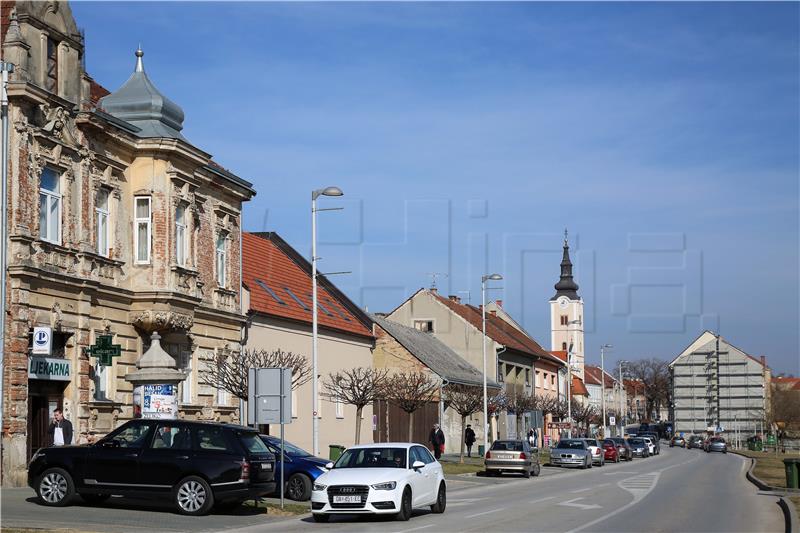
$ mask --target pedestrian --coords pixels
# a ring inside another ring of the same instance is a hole
[[[48,429],[48,434],[51,447],[52,446],[60,446],[69,445],[72,443],[73,433],[73,428],[71,422],[64,418],[62,410],[58,407],[54,412],[54,417]]]
[[[465,432],[465,443],[467,447],[468,457],[471,457],[471,449],[476,440],[475,433],[470,424],[467,424]]]
[[[529,443],[529,444],[532,448],[535,447],[535,433],[533,429],[534,428],[530,428],[527,435],[527,439]]]
[[[432,446],[435,458],[438,460],[444,450],[445,440],[444,434],[440,428],[439,424],[434,424],[429,436],[429,440]]]

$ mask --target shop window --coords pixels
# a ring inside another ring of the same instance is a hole
[[[40,230],[40,238],[45,241],[51,242],[57,244],[61,244],[61,202],[62,198],[60,190],[60,176],[53,170],[49,168],[45,168],[41,175],[40,184],[39,204],[40,210],[39,216]]]

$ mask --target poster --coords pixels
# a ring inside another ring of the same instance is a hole
[[[154,384],[156,385],[145,385],[138,387],[134,394],[134,401],[136,408],[136,414],[145,419],[173,419],[177,418],[177,385]]]

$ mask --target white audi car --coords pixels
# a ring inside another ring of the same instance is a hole
[[[442,467],[425,446],[411,443],[378,443],[356,446],[346,449],[336,462],[326,465],[329,471],[319,476],[314,482],[311,498],[313,518],[318,522],[327,522],[332,514],[394,514],[398,520],[409,520],[413,508],[430,506],[433,513],[443,513],[446,506],[446,486]]]

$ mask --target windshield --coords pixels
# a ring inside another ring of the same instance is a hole
[[[620,444],[625,444],[625,440],[622,438],[612,438],[613,442]]]
[[[284,441],[284,453],[290,455],[297,457],[305,457],[313,455],[287,441]],[[278,439],[269,438],[267,441],[268,446],[273,449],[273,453],[280,454],[280,440]]]
[[[495,441],[492,445],[490,449],[500,451],[515,451],[520,452],[524,451],[523,448],[523,441]]]
[[[631,438],[633,439],[629,439],[629,443],[633,445],[644,445],[644,440],[639,438]]]
[[[566,449],[585,449],[586,444],[582,441],[575,440],[569,441],[561,440],[555,448]]]
[[[241,432],[240,437],[241,441],[245,448],[251,453],[271,453],[267,447],[255,432]]]
[[[397,448],[377,447],[375,448],[364,448],[350,449],[346,450],[336,462],[333,468],[399,468],[406,469],[407,448]]]

